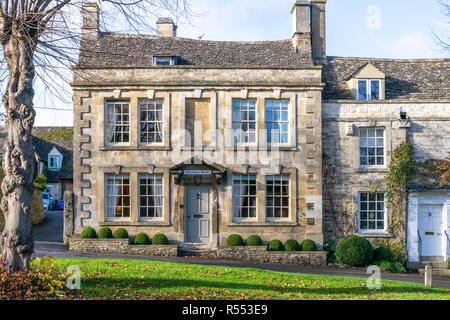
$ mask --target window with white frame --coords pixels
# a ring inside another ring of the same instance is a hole
[[[272,176],[266,176],[266,217],[268,220],[287,219],[289,216],[289,201],[290,197],[289,192],[289,176],[281,175],[274,175]]]
[[[106,177],[106,216],[108,220],[125,219],[130,219],[130,179],[129,175],[123,175],[107,174]]]
[[[386,230],[386,217],[385,194],[383,193],[375,192],[359,192],[359,231],[364,232],[378,232]]]
[[[359,149],[360,167],[385,167],[385,132],[384,128],[359,128]]]
[[[232,118],[233,136],[234,144],[237,145],[251,143],[256,143],[256,130],[257,126],[256,115],[256,100],[233,99],[232,106]]]
[[[233,177],[233,219],[241,219],[256,218],[256,203],[257,199],[256,182],[256,175],[237,175]]]
[[[163,119],[163,100],[159,100],[139,99],[138,105],[139,103],[140,127],[140,143],[162,143],[163,141],[164,122]]]
[[[48,168],[53,170],[60,169],[61,167],[61,156],[57,155],[49,155],[48,158]]]
[[[129,142],[130,119],[129,106],[129,102],[123,101],[110,101],[106,103],[107,110],[106,119],[106,125],[105,129],[106,141],[112,143],[118,143]]]
[[[154,56],[153,59],[153,65],[157,65],[161,66],[168,65],[176,65],[177,63],[177,58],[174,56]]]
[[[288,117],[289,101],[287,100],[279,100],[267,99],[265,102],[265,125],[267,132],[267,144],[287,144],[289,141],[289,121]]]
[[[163,179],[161,175],[139,175],[139,216],[141,220],[163,218]]]
[[[368,79],[358,79],[357,82],[357,100],[380,100],[381,98],[380,89],[381,91],[381,82],[380,80]]]

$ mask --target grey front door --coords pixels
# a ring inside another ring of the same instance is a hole
[[[186,186],[186,193],[185,197],[186,207],[186,214],[185,218],[186,224],[186,228],[185,232],[186,236],[186,242],[193,243],[210,243],[210,186]]]

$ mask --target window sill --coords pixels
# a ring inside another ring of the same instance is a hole
[[[385,167],[365,167],[361,168],[362,167],[358,168],[356,172],[359,173],[377,172],[384,173],[388,173],[389,171],[389,169]]]
[[[234,221],[232,222],[227,224],[227,226],[232,227],[244,227],[248,226],[255,227],[278,227],[276,226],[283,227],[287,227],[300,226],[299,224],[295,222],[283,221],[278,221],[280,222],[274,221],[267,221],[263,222],[253,221]]]
[[[148,145],[130,146],[117,145],[119,146],[110,145],[112,146],[103,146],[99,147],[100,151],[116,151],[120,150],[127,151],[144,151],[148,150],[167,151],[171,151],[171,148],[168,146],[152,146]]]
[[[99,222],[99,226],[170,226],[171,224],[170,222],[162,221],[141,221],[137,222],[125,221],[109,221],[105,222]]]
[[[377,232],[359,232],[353,234],[355,235],[366,238],[391,238],[395,237],[391,234],[386,232],[381,232],[375,233]]]
[[[255,151],[259,152],[262,151],[266,151],[270,152],[273,148],[274,150],[287,151],[296,151],[299,149],[295,146],[268,146],[264,148],[255,146],[232,146],[234,147],[229,147],[228,146],[227,151]]]

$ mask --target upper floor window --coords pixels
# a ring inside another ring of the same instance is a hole
[[[386,218],[385,193],[359,192],[359,231],[363,232],[384,231],[386,228]]]
[[[361,167],[384,166],[385,162],[384,129],[382,128],[360,128],[359,133],[360,165]]]
[[[60,169],[61,167],[61,156],[57,155],[49,155],[48,158],[48,168],[51,169]]]
[[[159,143],[163,142],[163,132],[164,128],[163,117],[163,100],[157,100],[139,99],[140,128],[140,143]]]
[[[279,175],[272,176],[266,176],[266,218],[269,220],[274,220],[281,219],[289,217],[289,176]]]
[[[111,220],[127,218],[130,218],[130,179],[129,175],[120,175],[110,174],[106,176],[106,215],[107,219]]]
[[[289,141],[289,121],[288,116],[289,100],[275,100],[269,99],[265,101],[265,124],[267,132],[267,144],[287,144]]]
[[[368,79],[358,79],[357,86],[357,100],[380,100],[381,95],[380,94],[381,82],[380,80]]]
[[[156,218],[162,218],[163,214],[163,191],[162,176],[158,175],[139,175],[139,216],[141,220],[151,219]]]
[[[129,102],[119,101],[112,102],[110,101],[106,103],[107,111],[107,116],[105,129],[106,141],[112,143],[116,143],[129,142],[130,119],[129,108]]]
[[[177,58],[174,56],[154,56],[153,59],[153,65],[157,65],[161,66],[168,65],[176,65],[177,63]]]
[[[257,125],[256,120],[256,100],[251,100],[233,99],[232,106],[233,111],[232,116],[232,120],[234,143],[236,145],[248,143],[256,143],[256,129]]]
[[[257,198],[256,183],[256,175],[238,175],[233,177],[233,218],[238,219],[256,218],[256,202]]]

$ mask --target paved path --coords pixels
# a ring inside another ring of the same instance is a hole
[[[211,265],[235,267],[252,268],[282,272],[310,274],[354,277],[367,278],[368,276],[363,269],[341,269],[326,267],[308,267],[291,265],[245,262],[238,261],[215,259],[210,259],[198,257],[159,257],[137,256],[108,254],[92,253],[82,253],[69,251],[64,245],[60,244],[40,242],[36,242],[35,251],[35,257],[51,256],[57,258],[77,258],[108,259],[126,259],[143,260],[158,261],[204,265]],[[424,280],[423,276],[416,274],[398,274],[382,273],[381,278],[384,280],[393,280],[410,282],[423,284]],[[450,278],[433,277],[433,286],[437,287],[450,288]]]
[[[35,241],[57,242],[62,243],[63,241],[63,211],[46,211],[45,216],[46,218],[44,222],[39,225],[33,227],[33,237]]]

